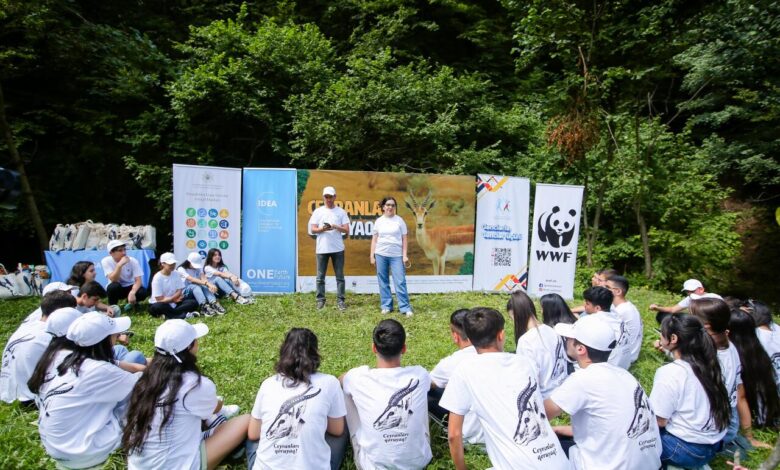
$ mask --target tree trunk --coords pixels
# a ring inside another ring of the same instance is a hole
[[[20,177],[21,189],[22,196],[27,206],[38,239],[41,252],[41,259],[44,260],[43,251],[48,248],[48,238],[25,170],[24,163],[19,154],[14,142],[11,130],[6,118],[4,97],[1,83],[0,86],[0,132],[2,132],[4,140],[9,151],[13,162]]]
[[[644,273],[648,279],[652,279],[653,275],[651,255],[649,245],[649,239],[647,225],[641,210],[641,205],[638,199],[636,200],[633,205],[639,228],[643,250],[644,264],[645,268]]]

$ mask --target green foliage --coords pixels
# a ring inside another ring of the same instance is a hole
[[[335,309],[335,303],[314,314],[314,294],[257,297],[256,305],[242,306],[225,303],[228,312],[225,316],[206,318],[210,331],[199,343],[198,363],[203,373],[214,381],[227,403],[240,405],[242,412],[249,412],[263,379],[273,374],[279,346],[289,328],[295,326],[311,328],[317,335],[322,358],[321,372],[338,376],[354,367],[375,362],[370,345],[372,329],[381,318],[377,295],[349,295],[349,308],[345,313]],[[404,364],[419,364],[429,370],[442,358],[455,351],[450,339],[449,316],[455,309],[485,306],[504,312],[506,304],[506,296],[476,293],[411,295],[414,317],[397,317],[406,328],[408,349],[403,358]],[[0,440],[0,468],[54,468],[54,462],[45,454],[36,428],[37,411],[0,403],[0,424],[4,438]],[[664,362],[664,357],[651,347],[656,338],[654,314],[646,309],[652,303],[670,305],[679,301],[678,297],[637,287],[633,280],[629,298],[643,313],[644,337],[639,359],[629,370],[649,393],[651,389],[655,372]],[[37,299],[0,301],[0,344],[4,344],[23,318],[36,307]],[[150,356],[154,353],[153,337],[160,320],[144,314],[132,315],[134,335],[131,346]],[[428,469],[451,469],[452,465],[445,432],[432,425],[431,440],[433,457]],[[468,468],[482,469],[490,467],[488,456],[472,450],[465,453]],[[743,457],[743,465],[753,469],[768,456],[768,450],[757,450]],[[778,437],[777,430],[755,430],[756,437],[765,442],[773,443]],[[125,468],[124,457],[118,452],[112,455],[105,468],[116,469]],[[507,322],[505,351],[514,351],[512,324]],[[713,470],[730,469],[722,456],[711,463]],[[227,463],[227,469],[246,469],[245,461],[233,460]],[[343,468],[351,470],[356,468],[349,453]],[[572,305],[582,304],[579,297]]]

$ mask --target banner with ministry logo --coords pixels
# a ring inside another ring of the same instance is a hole
[[[254,293],[282,293],[295,292],[297,244],[296,233],[297,174],[296,170],[282,169],[245,169],[243,175],[243,218],[241,278],[249,284]]]
[[[530,196],[530,181],[525,178],[478,174],[476,181],[477,212],[473,290],[509,292],[516,288],[527,289],[528,249],[528,231]]]
[[[535,194],[533,232],[528,287],[529,295],[536,297],[555,292],[566,299],[572,299],[581,213],[583,190],[583,186],[543,184],[537,184]]]
[[[241,255],[240,233],[241,201],[241,169],[186,165],[173,165],[173,225],[174,253],[180,262],[184,260],[190,252],[197,251],[205,257],[209,249],[216,248],[220,249],[225,263],[232,270],[239,272]]]

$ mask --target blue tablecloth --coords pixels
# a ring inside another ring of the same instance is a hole
[[[51,281],[57,281],[66,282],[70,275],[71,270],[74,264],[79,261],[90,261],[94,263],[97,275],[96,281],[105,287],[108,282],[101,265],[101,260],[108,255],[107,250],[87,250],[71,251],[65,250],[56,252],[50,251],[45,251],[45,255],[46,263],[51,273]],[[149,261],[156,258],[154,250],[128,250],[127,255],[138,260],[143,271],[143,286],[148,286],[151,278],[151,270],[149,266]]]

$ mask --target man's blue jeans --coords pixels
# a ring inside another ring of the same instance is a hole
[[[379,287],[381,310],[393,311],[393,302],[389,280],[391,273],[393,280],[396,294],[398,301],[399,310],[402,314],[411,310],[406,284],[405,271],[402,257],[388,257],[380,255],[375,255],[376,263],[377,276]]]
[[[344,251],[330,253],[316,254],[317,265],[316,286],[317,293],[315,298],[319,301],[325,301],[325,276],[329,259],[331,258],[335,274],[337,286],[337,297],[339,301],[345,301],[345,289],[344,266],[345,260]]]

